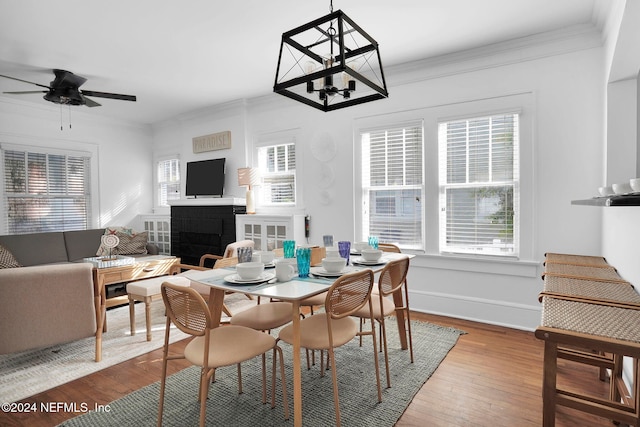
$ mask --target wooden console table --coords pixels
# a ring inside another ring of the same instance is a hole
[[[102,334],[107,331],[106,320],[106,308],[115,305],[115,303],[107,303],[105,286],[108,285],[139,280],[166,275],[170,274],[172,267],[180,263],[180,258],[172,256],[158,255],[153,255],[142,258],[141,261],[131,265],[93,269],[94,297],[97,324],[96,339],[96,362],[101,361],[102,355]]]

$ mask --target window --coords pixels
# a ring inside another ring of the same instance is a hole
[[[360,132],[362,159],[362,201],[363,205],[362,234],[364,238],[370,235],[378,236],[381,242],[395,243],[406,249],[423,249],[422,204],[424,188],[423,183],[423,131],[422,123],[412,123],[407,125],[373,130],[365,130]]]
[[[3,149],[5,213],[7,234],[17,234],[37,232],[75,230],[87,229],[91,221],[91,187],[90,183],[91,169],[91,157],[89,153],[59,153]]]
[[[518,256],[519,202],[519,114],[509,113],[489,116],[442,122],[438,124],[440,211],[440,252]]]
[[[261,175],[261,185],[259,193],[261,197],[261,205],[266,206],[272,206],[295,205],[296,201],[296,159],[295,140],[268,143],[257,147],[258,165]]]
[[[168,206],[168,200],[176,200],[180,199],[180,164],[179,159],[175,158],[159,160],[157,164],[158,200],[158,206]]]

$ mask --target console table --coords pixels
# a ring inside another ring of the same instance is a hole
[[[94,267],[93,272],[94,292],[94,296],[96,311],[96,318],[98,322],[96,336],[96,362],[101,361],[102,337],[102,333],[107,331],[106,318],[106,308],[120,303],[119,298],[113,298],[107,301],[105,287],[107,285],[133,281],[165,275],[169,274],[172,267],[180,263],[180,258],[171,256],[157,255],[144,256],[139,262],[134,264],[121,266],[100,268]],[[125,295],[124,301],[129,301]]]

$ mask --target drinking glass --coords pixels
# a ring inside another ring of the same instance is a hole
[[[296,251],[297,264],[298,268],[298,273],[299,277],[303,278],[304,277],[308,277],[309,273],[310,265],[311,252],[311,248],[307,247],[303,248],[298,248]]]
[[[249,262],[252,260],[252,255],[253,249],[249,247],[241,247],[237,249],[238,263]]]
[[[369,236],[368,240],[369,246],[370,246],[374,249],[378,249],[378,246],[379,240],[377,236]]]
[[[325,247],[329,247],[333,246],[333,235],[323,235],[323,243]]]
[[[284,240],[283,245],[284,258],[293,258],[295,255],[295,240]]]
[[[350,249],[350,242],[348,241],[339,241],[338,244],[338,249],[341,257],[346,258],[346,262],[347,266],[349,263]]]

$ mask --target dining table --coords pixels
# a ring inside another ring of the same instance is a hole
[[[294,427],[302,427],[302,382],[300,332],[300,302],[305,299],[322,293],[328,290],[337,277],[329,277],[313,274],[303,278],[296,276],[289,281],[279,282],[275,279],[275,272],[272,273],[274,278],[263,283],[253,284],[239,284],[231,282],[227,279],[234,276],[235,268],[222,268],[201,271],[197,270],[188,270],[181,275],[210,288],[208,304],[210,308],[215,327],[219,326],[221,317],[224,297],[227,292],[239,292],[254,296],[290,302],[292,304],[293,352],[292,351],[294,418]],[[405,257],[411,258],[415,255],[385,252],[378,263],[369,265],[351,264],[346,267],[344,273],[352,272],[368,268],[377,273],[381,272],[388,262]],[[397,311],[399,331],[403,350],[407,348],[406,331],[403,311]],[[394,295],[394,301],[399,308],[403,304],[401,295]],[[311,271],[316,271],[312,266]]]

